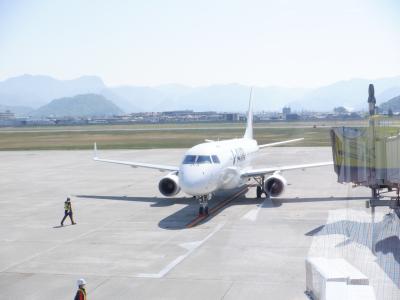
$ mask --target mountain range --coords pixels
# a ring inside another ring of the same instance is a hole
[[[392,112],[399,113],[400,111],[400,95],[398,96],[393,98],[386,102],[381,104],[380,107],[381,111],[385,113],[387,113],[391,108]]]
[[[82,94],[72,97],[66,97],[52,100],[49,104],[47,104],[32,112],[32,115],[38,117],[45,117],[49,116],[58,117],[83,117],[102,116],[100,117],[108,116],[119,115],[123,112],[114,103],[106,99],[104,96],[95,94]]]
[[[243,111],[247,109],[250,86],[238,84],[219,84],[207,86],[193,87],[176,84],[153,86],[126,86],[108,87],[98,76],[85,76],[71,80],[59,80],[48,76],[38,75],[23,75],[0,81],[0,110],[9,109],[17,113],[27,113],[30,109],[35,110],[55,99],[75,96],[81,94],[98,94],[113,102],[125,112],[161,111],[191,109],[197,111]],[[400,94],[400,76],[372,80],[368,79],[351,79],[312,89],[292,88],[270,86],[253,88],[254,110],[259,111],[280,111],[283,106],[289,106],[294,110],[331,111],[334,107],[343,106],[348,109],[367,110],[368,87],[369,83],[374,83],[378,105]]]

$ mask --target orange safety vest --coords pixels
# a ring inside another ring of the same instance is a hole
[[[82,288],[79,288],[77,292],[74,300],[87,300],[86,295],[86,290]]]

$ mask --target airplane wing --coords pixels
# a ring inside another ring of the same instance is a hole
[[[258,147],[261,149],[262,148],[275,146],[283,144],[295,142],[300,141],[305,139],[303,138],[297,138],[299,139],[295,139],[284,141],[272,143],[260,145]]]
[[[148,168],[152,169],[156,169],[162,171],[178,171],[180,167],[155,164],[143,163],[137,162],[123,161],[106,159],[102,159],[97,156],[97,146],[95,142],[94,147],[94,156],[93,160],[102,162],[118,164],[127,165],[135,168],[138,167]]]
[[[328,162],[325,162],[309,164],[296,165],[279,167],[272,167],[268,168],[256,169],[245,170],[241,172],[241,177],[251,177],[260,176],[268,174],[271,174],[275,172],[292,170],[309,168],[318,167],[322,166],[333,165],[332,161]]]

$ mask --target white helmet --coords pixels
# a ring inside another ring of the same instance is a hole
[[[77,284],[78,286],[85,285],[86,285],[86,280],[82,278],[78,280],[77,279]]]

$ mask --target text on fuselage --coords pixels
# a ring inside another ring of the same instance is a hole
[[[233,150],[232,149],[233,159],[233,164],[235,164],[246,160],[246,155],[245,151],[241,148],[237,148]]]

